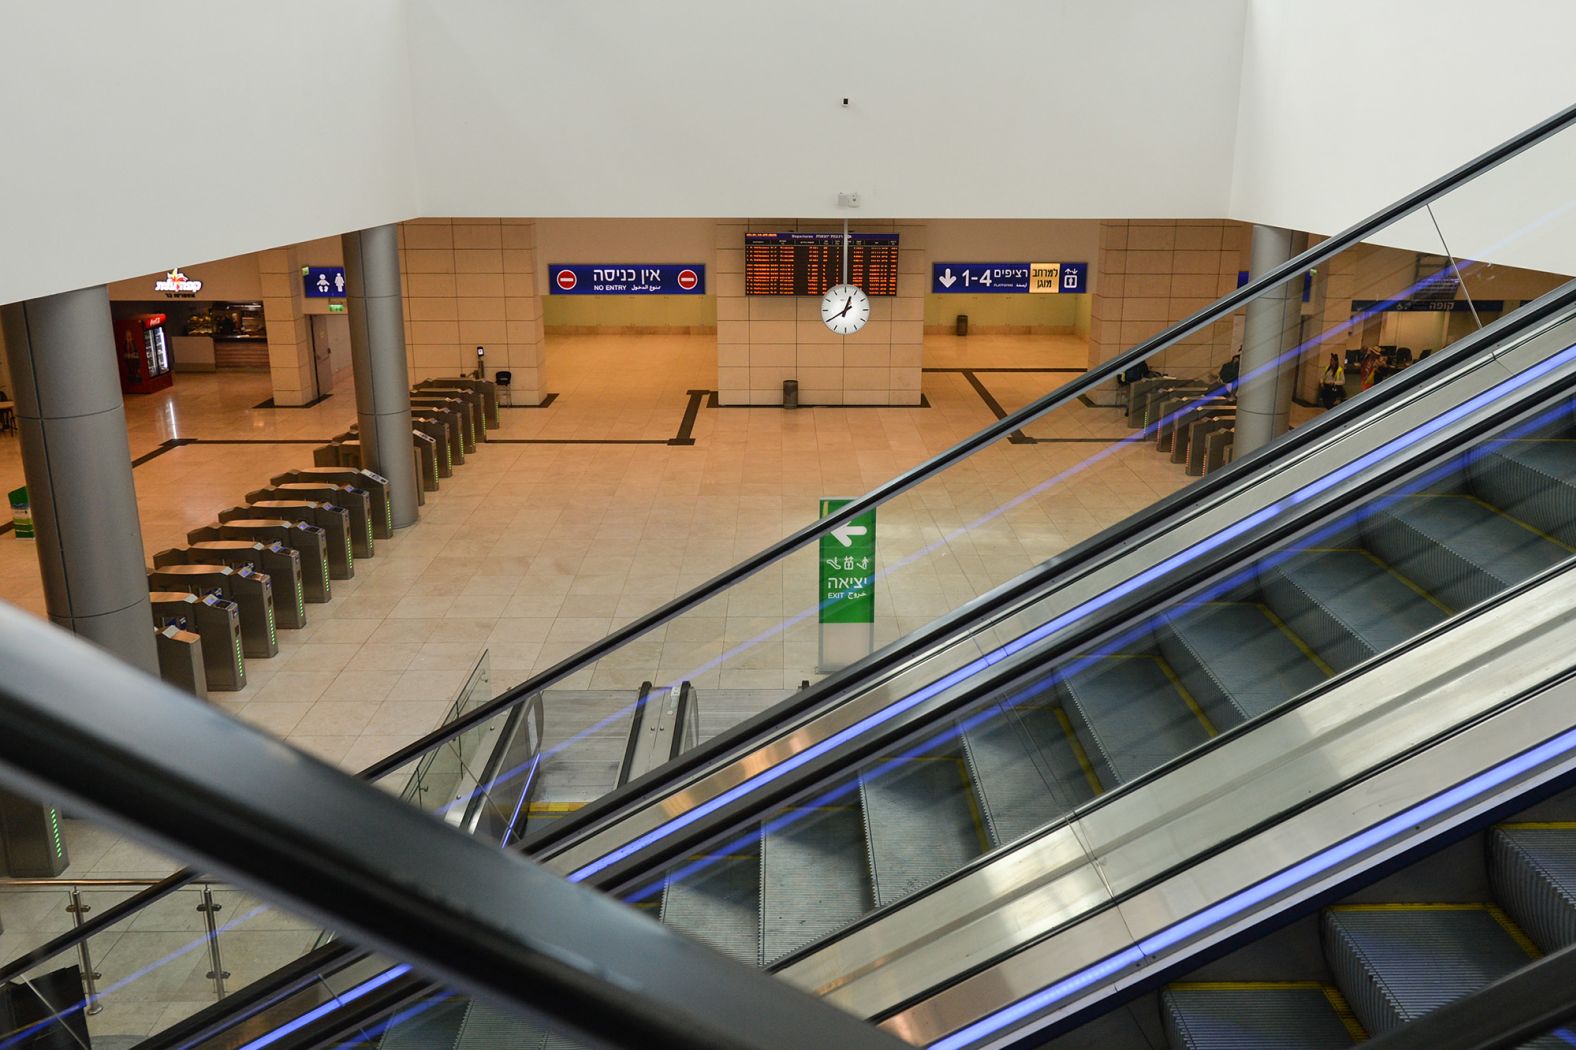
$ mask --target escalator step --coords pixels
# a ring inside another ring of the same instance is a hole
[[[425,1010],[389,1027],[378,1040],[378,1050],[455,1050],[470,1006],[469,1000],[453,998]]]
[[[858,809],[854,805],[792,811],[791,818],[764,834],[761,856],[761,933],[765,965],[770,965],[788,953],[836,932],[873,908],[864,831]]]
[[[1010,709],[994,705],[986,716],[964,730],[961,737],[971,778],[976,787],[993,847],[1014,842],[1095,795],[1055,709],[1042,705],[1027,705]]]
[[[1161,652],[1218,730],[1228,728],[1269,711],[1324,681],[1329,669],[1283,628],[1265,606],[1247,603],[1210,603],[1166,614],[1156,633]]]
[[[895,760],[866,773],[860,778],[875,903],[881,907],[904,897],[953,872],[988,849],[988,837],[970,787],[961,755],[944,755]]]
[[[1260,584],[1266,605],[1336,671],[1344,670],[1406,641],[1443,620],[1449,614],[1388,569],[1367,551],[1356,549],[1319,549],[1297,551],[1260,569]]]
[[[1399,498],[1372,515],[1364,526],[1364,543],[1396,571],[1417,583],[1436,598],[1458,611],[1476,604],[1567,559],[1571,551],[1473,497],[1458,495],[1419,495]]]
[[[1492,505],[1567,544],[1576,547],[1576,441],[1568,439],[1509,440],[1493,445],[1474,458],[1469,474],[1471,489]]]
[[[1323,929],[1326,959],[1359,1020],[1373,1034],[1388,1032],[1438,1007],[1477,990],[1530,962],[1531,947],[1498,910],[1487,905],[1370,905],[1338,906],[1324,912]]]
[[[504,1048],[524,1050],[540,1050],[557,1045],[567,1048],[577,1048],[577,1044],[570,1043],[550,1034],[542,1027],[525,1020],[513,1012],[501,1011],[483,1003],[472,1001],[454,1050],[500,1050]]]
[[[663,895],[661,920],[739,961],[752,966],[760,966],[759,855],[752,854],[719,858],[715,862],[688,873],[669,883]]]
[[[1060,685],[1066,695],[1066,711],[1078,733],[1098,779],[1105,790],[1130,780],[1208,740],[1212,732],[1158,657],[1150,655],[1101,655],[1092,666],[1076,672]]]
[[[1164,990],[1161,997],[1165,1034],[1172,1050],[1334,1050],[1357,1045],[1351,1030],[1355,1022],[1337,1010],[1329,991],[1310,981],[1287,984],[1221,986],[1205,985],[1175,985]]]
[[[1489,868],[1497,900],[1543,951],[1549,952],[1576,943],[1576,822],[1500,825],[1490,833]]]

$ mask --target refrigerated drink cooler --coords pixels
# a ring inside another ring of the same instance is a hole
[[[146,394],[170,387],[173,382],[171,353],[165,327],[167,317],[163,314],[146,314],[115,321],[114,328],[122,391],[128,394]]]

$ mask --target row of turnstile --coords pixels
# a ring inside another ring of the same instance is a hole
[[[1151,376],[1127,385],[1126,423],[1130,429],[1154,428],[1156,450],[1169,455],[1171,462],[1181,464],[1188,476],[1203,476],[1232,461],[1236,416],[1236,398],[1224,393],[1220,383],[1165,376]]]
[[[377,540],[393,536],[393,513],[388,481],[360,464],[359,443],[353,430],[314,452],[314,466],[293,469],[272,477],[267,486],[245,493],[244,502],[218,512],[213,523],[187,532],[187,545],[156,552],[148,578],[161,677],[199,696],[246,688],[246,659],[270,658],[279,652],[278,630],[306,627],[308,605],[332,601],[333,581],[353,579],[357,560],[375,556]],[[488,381],[466,378],[425,380],[412,391],[415,454],[421,493],[433,490],[498,422],[496,387]]]

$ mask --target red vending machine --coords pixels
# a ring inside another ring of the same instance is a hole
[[[165,330],[166,314],[145,314],[114,322],[123,393],[151,393],[172,385],[171,356]]]

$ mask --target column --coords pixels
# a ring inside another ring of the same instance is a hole
[[[394,527],[401,528],[415,523],[418,516],[408,372],[405,347],[397,226],[387,225],[343,235],[342,242],[346,271],[352,357],[363,465],[389,480]]]
[[[5,306],[1,313],[13,380],[24,473],[32,505],[47,611],[51,621],[95,643],[149,674],[158,674],[143,548],[107,290],[98,286]]]
[[[263,302],[274,405],[282,407],[306,405],[318,396],[309,321],[305,311],[300,258],[296,247],[269,250],[258,253],[258,263]]]
[[[1294,277],[1246,305],[1233,457],[1238,459],[1273,441],[1288,429],[1289,411],[1295,386],[1299,354],[1295,353],[1300,327],[1302,279]],[[1256,225],[1252,226],[1250,272],[1256,278],[1299,254],[1306,246],[1308,235],[1275,227]]]

